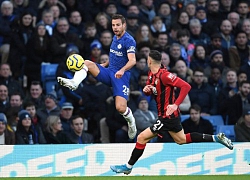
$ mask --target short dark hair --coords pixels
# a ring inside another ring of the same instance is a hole
[[[126,23],[126,20],[124,16],[120,14],[116,14],[112,15],[112,20],[120,19],[122,22],[122,24]]]
[[[162,57],[162,55],[159,51],[155,50],[151,50],[149,54],[149,58],[150,56],[153,60],[157,61],[161,61]]]
[[[178,40],[180,37],[184,37],[185,36],[190,37],[190,34],[188,30],[186,29],[181,29],[177,31],[177,36]]]
[[[239,87],[241,87],[245,84],[250,84],[250,82],[248,81],[242,81],[241,83],[240,81]]]
[[[190,108],[189,107],[189,112],[192,110],[190,109],[194,109],[196,111],[201,112],[201,107],[197,104],[192,104]]]
[[[35,106],[35,103],[31,101],[27,101],[23,103],[23,108],[26,109],[28,107]]]
[[[70,120],[71,124],[73,124],[73,121],[78,118],[82,118],[83,119],[82,117],[78,115],[75,115],[71,117]],[[83,121],[84,123],[84,120]]]

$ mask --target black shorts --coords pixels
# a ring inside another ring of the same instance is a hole
[[[150,128],[150,130],[154,133],[158,133],[156,134],[162,135],[166,133],[166,131],[172,131],[177,133],[178,132],[182,130],[183,128],[181,124],[181,120],[179,116],[178,118],[171,119],[165,118],[166,119],[160,118],[158,118],[155,124],[153,124]]]

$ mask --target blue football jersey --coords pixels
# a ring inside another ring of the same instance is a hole
[[[136,43],[134,39],[129,33],[125,32],[125,33],[118,41],[116,36],[113,37],[113,40],[110,47],[109,58],[109,68],[112,70],[117,71],[127,64],[128,60],[127,53],[135,53],[136,49]]]

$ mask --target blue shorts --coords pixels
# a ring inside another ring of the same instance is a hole
[[[97,80],[111,87],[112,87],[113,91],[113,96],[119,96],[123,97],[127,100],[128,100],[129,92],[130,74],[130,72],[129,71],[125,71],[124,75],[119,79],[115,78],[115,73],[117,73],[113,71],[108,68],[105,68],[103,67],[99,64],[96,65],[100,68],[100,72],[96,77]]]

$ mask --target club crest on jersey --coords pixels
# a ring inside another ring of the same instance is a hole
[[[156,95],[157,95],[157,92],[156,87],[153,87],[152,90],[153,94]]]
[[[157,85],[158,81],[158,79],[155,80],[155,85]]]
[[[173,82],[176,78],[176,76],[174,74],[170,73],[169,73],[167,77]]]
[[[120,49],[122,48],[122,45],[120,44],[118,44],[117,48]]]

